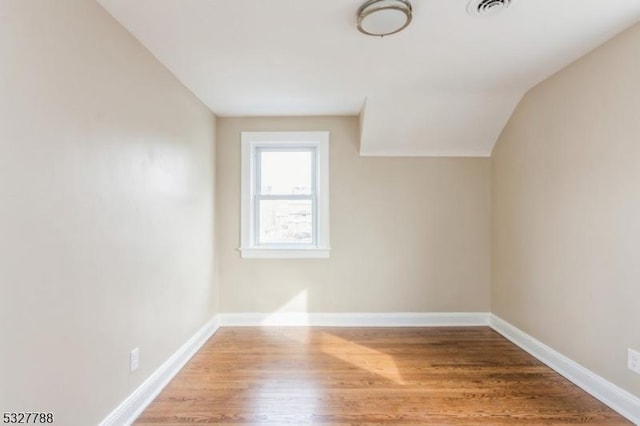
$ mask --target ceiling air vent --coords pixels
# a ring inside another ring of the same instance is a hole
[[[484,16],[493,15],[508,8],[512,4],[514,0],[471,0],[468,4],[467,11],[470,15],[475,16]]]

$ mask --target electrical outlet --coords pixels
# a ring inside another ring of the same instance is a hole
[[[634,350],[630,348],[628,350],[628,368],[633,371],[639,374],[640,374],[640,352]]]
[[[137,370],[139,366],[139,348],[136,348],[131,351],[130,356],[130,372],[133,372]]]

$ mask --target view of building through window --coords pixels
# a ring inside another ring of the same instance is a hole
[[[259,244],[310,244],[313,242],[312,235],[313,224],[312,219],[312,204],[310,200],[261,200],[260,205],[260,223]]]

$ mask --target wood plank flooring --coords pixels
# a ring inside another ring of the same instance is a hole
[[[441,328],[330,328],[318,327],[248,328],[220,328],[137,420],[136,425],[191,425],[195,424],[256,425],[361,425],[365,424],[456,425],[627,425],[632,424],[487,327]]]

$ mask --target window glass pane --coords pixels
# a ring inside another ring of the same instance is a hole
[[[260,183],[260,187],[261,194],[271,195],[311,194],[312,178],[312,151],[297,151],[293,152],[281,151],[261,151],[260,156],[261,168]]]
[[[312,200],[259,200],[259,244],[309,244],[313,243],[312,231],[313,227],[312,212]]]

